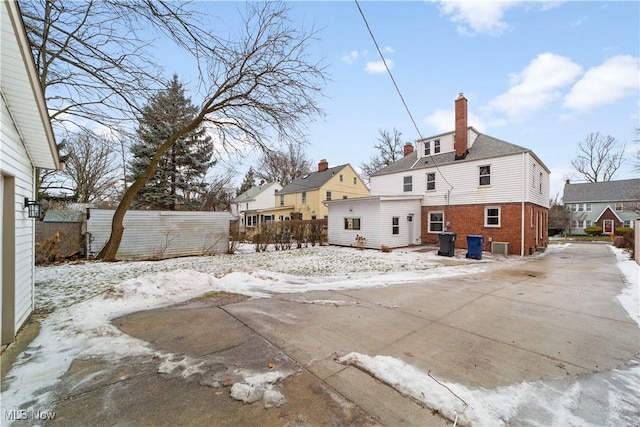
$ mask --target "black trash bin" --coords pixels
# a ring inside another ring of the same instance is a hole
[[[478,260],[482,260],[482,252],[484,237],[483,235],[467,235],[467,242],[468,250],[465,258],[470,258]]]
[[[455,253],[455,242],[457,233],[444,232],[439,234],[440,251],[438,251],[438,255],[445,256],[453,257]]]

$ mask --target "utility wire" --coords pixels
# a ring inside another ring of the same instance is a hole
[[[367,20],[359,4],[358,0],[354,0],[366,27],[380,56],[397,92],[409,116],[411,121],[419,136],[420,140],[424,139],[404,98],[387,63]],[[433,157],[430,153],[429,156],[435,167],[449,187],[453,190],[453,187],[439,168]]]

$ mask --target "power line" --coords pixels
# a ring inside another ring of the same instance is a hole
[[[354,0],[367,29],[380,56],[390,78],[404,106],[407,113],[421,140],[424,139],[404,98],[400,90],[379,46],[376,39],[360,6],[358,0]],[[440,174],[446,183],[453,189],[451,183],[446,178],[434,160],[433,155],[429,154],[436,169]]]

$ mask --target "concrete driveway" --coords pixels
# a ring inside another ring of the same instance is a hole
[[[469,387],[493,387],[543,379],[570,377],[619,367],[634,358],[640,349],[639,329],[615,299],[624,285],[608,246],[598,244],[574,244],[558,254],[511,263],[503,269],[477,275],[434,280],[408,285],[355,290],[280,295],[270,299],[251,300],[223,307],[226,311],[280,349],[308,370],[387,425],[411,424],[426,425],[437,420],[426,421],[426,411],[407,402],[401,407],[388,388],[354,367],[340,365],[333,360],[336,351],[353,351],[370,355],[392,356],[446,381],[463,384]]]
[[[449,426],[453,423],[354,366],[337,363],[334,354],[344,352],[392,356],[444,381],[461,384],[469,388],[505,386],[522,382],[566,378],[569,389],[579,377],[590,380],[590,394],[579,397],[593,402],[575,409],[591,426],[608,424],[606,412],[621,411],[619,401],[611,403],[606,399],[609,370],[637,360],[640,346],[639,327],[627,315],[615,299],[624,285],[607,245],[575,244],[558,253],[506,263],[501,269],[474,275],[434,279],[412,284],[354,290],[275,295],[269,299],[252,299],[230,294],[199,298],[178,305],[130,314],[112,321],[121,331],[150,343],[159,352],[177,358],[131,357],[113,363],[99,358],[77,359],[56,387],[54,407],[57,417],[54,421],[33,420],[15,425],[127,426],[152,425],[280,426],[299,427],[334,425]],[[288,400],[283,406],[268,409],[259,403],[246,404],[230,398],[229,385],[249,372],[269,371],[272,366],[291,375],[277,384]],[[640,409],[629,404],[623,419],[638,420]],[[541,409],[534,405],[524,410],[536,412]],[[165,369],[169,361],[175,368]]]

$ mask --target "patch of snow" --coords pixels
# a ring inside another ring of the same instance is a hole
[[[231,397],[237,400],[247,403],[254,403],[262,399],[265,408],[278,407],[286,402],[285,396],[280,392],[274,388],[274,385],[292,374],[278,371],[269,371],[269,372],[254,374],[246,376],[243,381],[234,383],[231,389]]]
[[[626,286],[617,297],[617,299],[628,314],[640,327],[640,266],[633,260],[631,260],[629,252],[622,249],[611,246],[609,247],[616,257],[617,265],[623,276]],[[635,255],[640,257],[640,254]]]
[[[452,421],[457,419],[458,425],[483,426],[521,425],[540,426],[559,425],[568,426],[636,426],[640,415],[640,395],[637,390],[640,383],[640,361],[632,360],[626,367],[582,376],[577,379],[571,378],[528,382],[492,389],[470,389],[463,385],[437,380],[428,373],[423,372],[400,360],[386,356],[370,356],[357,353],[349,353],[337,359],[340,363],[353,365],[369,373],[404,394],[439,412]]]

